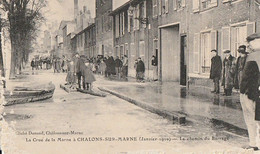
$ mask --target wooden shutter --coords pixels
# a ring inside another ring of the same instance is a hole
[[[230,27],[223,27],[222,30],[222,41],[221,39],[222,45],[222,51],[229,50],[230,50]]]
[[[125,15],[123,11],[122,16],[122,33],[124,36],[125,32]]]
[[[181,6],[184,7],[185,7],[186,3],[186,0],[182,0],[182,2]]]
[[[247,36],[251,35],[251,34],[255,33],[255,22],[249,22],[245,25],[247,25]]]
[[[173,0],[173,9],[176,10],[177,10],[177,0]]]
[[[211,5],[210,3],[211,7],[213,7],[218,5],[218,0],[211,0]]]
[[[212,30],[211,33],[211,50],[214,49],[218,50],[217,49],[217,31],[216,30]]]
[[[165,0],[165,13],[168,13],[169,11],[169,1],[167,0]]]
[[[158,7],[159,15],[163,14],[162,13],[162,0],[158,0]]]
[[[140,5],[139,4],[136,6],[137,10],[137,18],[140,18]],[[139,30],[140,26],[140,24],[139,20],[136,20],[137,25],[136,23],[137,28],[136,26],[137,30]]]
[[[198,12],[200,9],[200,0],[193,0],[193,12]]]
[[[145,8],[143,10],[145,11],[143,12],[143,18],[147,18],[146,10],[147,11],[147,2],[145,0],[143,6]],[[143,27],[146,28],[146,23],[145,24],[143,24]],[[148,20],[148,19],[147,19]],[[147,21],[148,22],[148,21]]]
[[[194,45],[193,49],[194,47],[193,56],[193,72],[195,73],[199,73],[199,58],[200,42],[200,33],[196,33],[194,34],[194,38],[193,47]]]
[[[130,21],[131,16],[130,15],[131,13],[129,9],[128,12],[128,23],[127,28],[129,33],[131,31],[131,27],[129,26],[131,26]]]

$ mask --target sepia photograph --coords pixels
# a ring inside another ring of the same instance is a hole
[[[260,153],[260,0],[0,0],[0,154],[255,154]]]

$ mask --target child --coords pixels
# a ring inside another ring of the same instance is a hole
[[[84,66],[82,74],[85,82],[84,84],[88,85],[87,86],[87,90],[92,91],[92,84],[95,80],[96,82],[95,76],[94,76],[92,71],[91,68],[92,68],[88,60],[86,61],[85,62],[85,68]]]

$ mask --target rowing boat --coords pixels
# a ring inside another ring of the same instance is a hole
[[[44,100],[51,98],[52,98],[55,89],[55,85],[54,84],[50,82],[49,84],[40,85],[32,86],[19,87],[15,87],[13,91],[7,91],[3,94],[4,98],[4,100],[3,105],[6,106],[17,104],[22,104],[30,102],[34,102]]]

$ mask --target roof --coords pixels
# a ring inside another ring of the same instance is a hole
[[[129,1],[127,2],[116,9],[114,10],[110,13],[108,14],[111,16],[113,16],[117,14],[123,10],[129,7],[131,3],[131,1]]]

